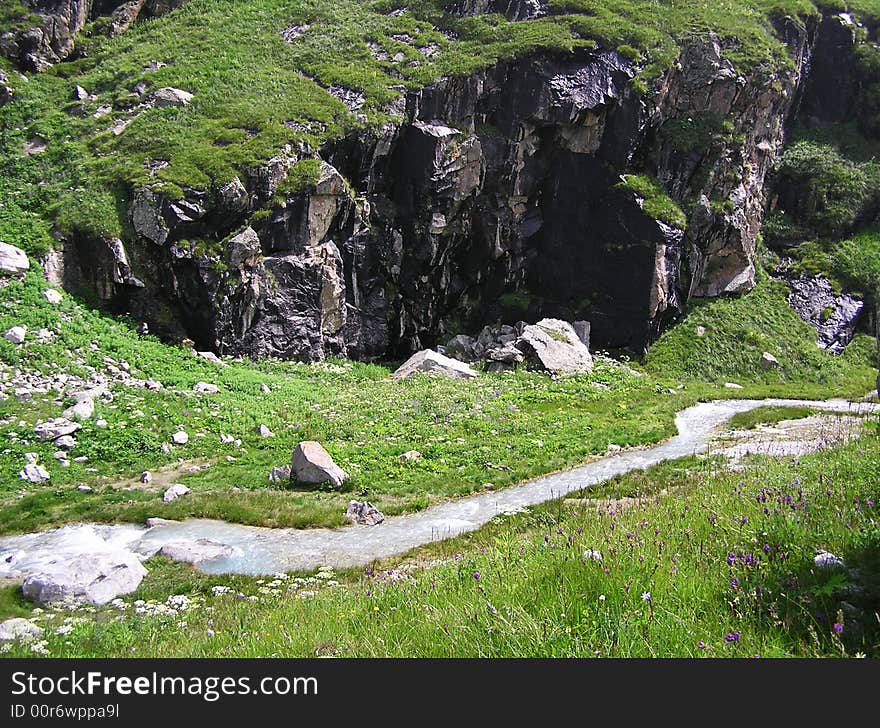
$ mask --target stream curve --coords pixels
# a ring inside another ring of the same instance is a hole
[[[880,412],[880,404],[841,400],[811,401],[787,399],[721,400],[697,404],[676,414],[677,435],[653,446],[621,451],[565,471],[555,473],[497,491],[486,492],[435,505],[416,513],[390,517],[377,526],[347,526],[339,528],[298,529],[257,527],[212,520],[194,519],[177,522],[161,522],[151,527],[132,525],[70,526],[32,534],[0,537],[0,553],[27,554],[37,563],[39,553],[50,554],[76,547],[77,529],[89,528],[88,534],[79,536],[83,549],[94,548],[95,538],[103,540],[107,547],[125,549],[143,559],[172,544],[185,552],[187,545],[196,549],[206,540],[226,547],[223,555],[196,561],[195,566],[204,573],[257,575],[313,570],[321,566],[341,568],[364,566],[376,560],[400,554],[416,547],[479,529],[494,517],[565,496],[618,475],[704,451],[717,430],[734,415],[761,406],[811,407],[820,410],[856,414]],[[26,575],[28,559],[16,559],[17,575]],[[0,577],[4,570],[0,559]]]

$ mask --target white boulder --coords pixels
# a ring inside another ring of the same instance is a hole
[[[414,354],[394,372],[393,379],[398,380],[408,379],[413,376],[420,373],[434,373],[453,378],[466,379],[473,379],[479,374],[466,363],[448,357],[433,350],[423,350]]]

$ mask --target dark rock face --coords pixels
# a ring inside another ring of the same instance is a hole
[[[468,16],[489,13],[496,13],[503,14],[509,20],[516,21],[527,20],[544,16],[548,14],[548,3],[541,0],[463,0],[453,4],[449,11],[454,14],[462,16]]]
[[[793,66],[773,76],[739,76],[728,61],[722,59],[717,39],[697,40],[683,51],[680,61],[663,84],[657,110],[666,117],[660,128],[660,137],[676,123],[693,119],[707,127],[725,119],[731,126],[722,134],[723,143],[707,147],[685,143],[670,133],[666,143],[654,147],[657,175],[676,200],[689,198],[697,200],[687,225],[687,296],[708,297],[751,290],[755,283],[755,248],[765,206],[764,184],[782,146],[785,127],[796,91],[804,77],[810,45],[809,31],[788,20],[778,30],[787,43]]]
[[[789,281],[790,290],[789,303],[801,318],[816,329],[818,336],[817,342],[820,348],[827,349],[833,353],[841,353],[854,336],[858,319],[864,309],[864,303],[847,295],[836,295],[829,280],[821,276],[810,277],[804,276]]]
[[[815,46],[810,57],[810,73],[804,85],[798,111],[799,120],[808,125],[823,123],[851,121],[858,94],[859,71],[854,52],[857,43],[856,34],[857,27],[848,14],[841,13],[824,17],[818,28]]]
[[[232,354],[319,360],[332,355],[370,360],[433,347],[450,334],[478,330],[486,323],[549,318],[590,321],[593,345],[641,350],[680,312],[687,297],[741,292],[754,286],[755,243],[763,212],[764,179],[782,142],[783,124],[803,75],[810,39],[807,29],[784,26],[794,64],[775,76],[740,77],[722,57],[718,39],[695,40],[647,97],[632,89],[632,65],[612,51],[544,54],[498,64],[467,77],[446,79],[406,96],[405,117],[374,136],[335,140],[320,151],[321,164],[317,182],[276,202],[274,196],[298,160],[318,157],[313,149],[286,149],[270,161],[217,188],[169,201],[150,189],[133,190],[130,218],[137,240],[127,241],[131,273],[145,288],[102,274],[107,300],[166,336],[189,336],[198,346]],[[645,211],[648,202],[620,183],[624,173],[646,173],[660,181],[671,201],[691,211],[685,229],[674,228]],[[669,130],[694,118],[729,121],[730,128],[707,148],[681,144]]]
[[[89,22],[103,16],[110,16],[107,31],[110,35],[117,35],[126,29],[139,17],[155,17],[178,7],[186,0],[27,0],[28,10],[40,20],[36,25],[23,31],[0,32],[0,53],[27,70],[43,71],[72,54],[77,36]]]

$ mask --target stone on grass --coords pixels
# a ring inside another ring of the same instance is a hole
[[[735,390],[739,390],[743,389],[743,386],[736,383],[727,382],[724,385],[725,388]]]
[[[73,434],[83,428],[81,425],[66,418],[55,418],[39,424],[33,429],[38,439],[45,442],[58,439],[60,437]]]
[[[526,326],[517,342],[517,346],[525,355],[530,364],[554,374],[571,374],[588,373],[592,371],[593,363],[592,356],[570,323],[557,319],[545,318],[535,324]]]
[[[350,476],[335,463],[330,455],[317,441],[303,441],[298,444],[292,453],[291,468],[297,482],[307,484],[318,484],[330,482],[339,489]]]
[[[414,354],[394,372],[393,379],[398,380],[407,379],[419,373],[434,373],[453,378],[470,379],[477,377],[477,372],[468,365],[460,361],[451,358],[432,350],[423,350]]]
[[[145,471],[139,476],[140,483],[145,484],[149,484],[152,480],[152,475],[149,471]]]
[[[212,352],[208,351],[197,351],[196,354],[199,357],[205,360],[220,366],[228,366],[217,355]]]
[[[186,432],[181,430],[174,433],[171,438],[173,443],[177,445],[184,445],[188,443],[189,437]]]
[[[411,450],[403,453],[398,457],[398,460],[403,463],[416,462],[421,461],[422,457],[421,453],[415,450]]]
[[[351,500],[344,515],[355,524],[371,526],[381,523],[385,520],[384,514],[367,501],[361,502]]]
[[[25,252],[17,247],[0,241],[0,273],[15,275],[21,274],[27,271],[30,266],[28,258]]]
[[[24,618],[13,618],[0,622],[0,642],[19,641],[29,641],[43,634],[43,629],[32,622]]]
[[[20,478],[34,484],[38,484],[46,481],[50,479],[49,473],[40,465],[33,463],[28,463],[19,473]]]
[[[57,290],[52,288],[49,288],[44,291],[44,297],[50,304],[57,305],[63,300],[63,296]]]
[[[266,425],[262,424],[257,428],[257,432],[261,438],[271,438],[275,436],[273,432],[266,426]]]
[[[93,490],[90,486],[82,484],[81,484],[77,486],[77,491],[85,493],[89,493],[93,492]]]
[[[81,422],[89,420],[93,417],[95,411],[95,407],[93,399],[84,397],[75,404],[64,411],[62,416],[67,419]]]
[[[181,107],[188,106],[192,100],[193,96],[191,93],[174,87],[163,87],[154,92],[153,97],[158,108],[167,107]]]
[[[12,327],[5,332],[4,337],[5,340],[17,345],[23,344],[26,338],[27,326],[22,325]]]
[[[290,482],[292,473],[291,464],[278,467],[273,467],[269,474],[269,481],[276,484],[285,484]]]
[[[58,438],[53,442],[57,447],[63,450],[69,450],[73,449],[76,445],[76,439],[71,435],[65,435]]]
[[[201,381],[194,385],[193,391],[197,393],[214,394],[219,393],[219,387],[214,384]]]
[[[843,568],[845,565],[844,560],[840,557],[832,553],[822,550],[817,553],[814,559],[814,563],[817,567],[826,569],[831,568]]]
[[[163,500],[166,504],[174,501],[181,497],[190,493],[190,489],[184,485],[177,483],[178,484],[173,484],[163,493]]]
[[[760,368],[765,371],[779,368],[780,364],[776,357],[768,352],[764,352],[761,357],[760,362]]]

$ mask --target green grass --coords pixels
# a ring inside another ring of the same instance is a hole
[[[12,282],[0,291],[0,332],[24,322],[32,337],[22,348],[0,339],[0,370],[8,377],[14,369],[87,375],[90,367],[107,372],[104,357],[128,363],[133,377],[160,380],[166,388],[158,392],[113,385],[113,402],[98,400],[95,419],[85,423],[71,456],[87,458],[64,469],[53,458],[53,445],[36,441],[31,431],[38,420],[58,415],[68,403],[45,394],[23,403],[13,396],[0,401],[0,434],[7,443],[0,455],[0,532],[26,531],[75,520],[143,522],[147,517],[205,517],[272,526],[338,526],[350,497],[363,492],[387,515],[419,510],[435,502],[480,491],[486,482],[500,487],[580,463],[606,452],[610,443],[626,447],[654,443],[674,433],[674,413],[701,399],[734,396],[859,396],[870,389],[874,375],[867,345],[837,359],[815,349],[815,339],[785,306],[775,288],[765,286],[743,298],[714,302],[691,313],[689,320],[667,333],[648,358],[649,377],[600,357],[591,375],[553,380],[538,372],[485,373],[469,383],[425,376],[401,383],[391,380],[392,367],[344,362],[311,365],[274,361],[234,361],[222,368],[150,337],[137,337],[128,321],[116,321],[87,308],[68,294],[57,307],[44,300],[45,282],[36,268],[20,282]],[[267,481],[270,468],[287,463],[297,441],[318,439],[352,477],[342,493],[329,488],[284,488]],[[142,470],[172,469],[165,481],[186,483],[194,493],[171,504],[162,503],[163,483],[144,488],[134,482]],[[754,335],[750,326],[786,345],[774,350],[783,366],[782,373],[761,373],[756,362],[769,340],[759,339],[744,347]],[[53,479],[45,485],[28,485],[16,476],[28,452],[36,452]],[[734,392],[697,380],[721,381],[734,375],[748,388]],[[161,450],[180,426],[191,436],[188,445]],[[191,389],[198,380],[218,384],[220,394],[196,395]],[[400,464],[398,455],[413,448],[424,455],[417,464]],[[210,466],[191,473],[176,467],[177,459]],[[42,327],[56,333],[52,341],[38,344],[33,334]],[[688,334],[698,317],[708,330],[703,339]],[[261,423],[277,435],[265,440],[255,433]],[[221,434],[241,439],[241,446],[221,442]],[[77,484],[88,484],[95,492],[79,493]],[[776,315],[772,328],[760,316]],[[96,418],[104,418],[109,426],[98,428]]]
[[[656,180],[646,175],[624,175],[624,181],[617,186],[631,191],[638,196],[643,199],[642,207],[646,214],[671,226],[683,229],[687,226],[687,217],[677,204],[666,194],[661,184]]]
[[[860,382],[864,393],[872,389],[871,369],[862,358],[870,349],[857,342],[851,354],[837,357],[817,348],[815,330],[801,320],[787,304],[787,287],[779,281],[762,280],[754,290],[744,295],[695,302],[680,322],[665,332],[649,351],[646,360],[646,368],[654,374],[711,382],[763,382],[767,385],[800,382],[804,388],[832,386],[834,381]],[[766,371],[761,370],[760,360],[764,351],[773,354],[780,363],[779,369]],[[695,331],[700,325],[707,330],[699,337]]]
[[[871,435],[837,449],[795,459],[754,458],[745,472],[724,472],[715,460],[687,459],[615,479],[608,489],[644,497],[627,505],[597,507],[576,499],[549,503],[518,515],[498,518],[474,534],[437,544],[359,572],[254,581],[197,575],[187,566],[154,560],[140,589],[119,607],[74,615],[36,615],[47,628],[45,653],[61,657],[79,656],[480,657],[809,657],[878,656],[880,573],[877,515],[880,440]],[[849,569],[818,570],[812,559],[820,548],[843,558]],[[167,614],[169,594],[187,595],[189,607]],[[54,634],[64,618],[73,624],[72,634]],[[14,646],[8,655],[32,655],[27,646]],[[167,613],[151,616],[144,613],[160,604]],[[215,595],[210,586],[228,586],[231,592]],[[601,551],[601,562],[586,556],[587,551]],[[134,599],[153,601],[135,608]]]
[[[762,406],[747,412],[738,413],[732,417],[729,423],[730,428],[740,430],[749,430],[754,429],[761,425],[772,425],[782,421],[793,420],[809,417],[817,413],[817,410],[806,407],[788,407]]]

